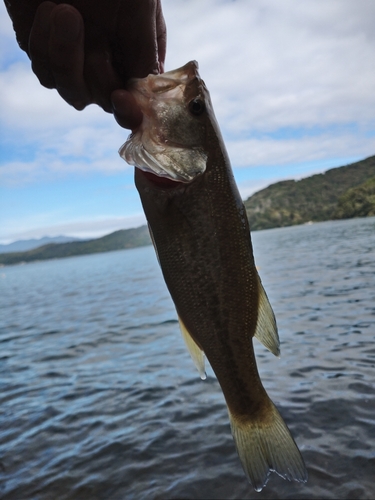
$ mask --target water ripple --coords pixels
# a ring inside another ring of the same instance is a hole
[[[277,360],[256,341],[255,345],[261,378],[297,440],[309,469],[309,482],[305,485],[287,482],[273,474],[266,488],[259,494],[252,491],[245,478],[231,438],[226,407],[217,382],[208,366],[208,380],[201,381],[180,337],[176,315],[151,247],[4,268],[1,282],[0,367],[0,497],[5,500],[34,499],[89,500],[158,499],[278,498],[299,499],[374,498],[375,443],[375,393],[374,378],[375,356],[375,217],[263,231],[253,234],[256,261],[279,323],[282,358]]]

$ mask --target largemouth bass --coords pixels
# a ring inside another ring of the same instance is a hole
[[[205,378],[204,355],[208,358],[220,384],[227,404],[231,428],[238,454],[245,472],[254,489],[259,491],[265,486],[272,470],[287,480],[306,481],[307,474],[302,457],[285,423],[263,387],[257,369],[252,340],[255,335],[274,355],[279,355],[279,341],[275,318],[255,266],[248,222],[245,209],[234,180],[229,160],[213,110],[208,90],[199,75],[197,62],[193,61],[176,70],[131,81],[130,89],[143,112],[143,122],[132,134],[120,150],[120,155],[130,164],[135,166],[135,181],[149,225],[150,231],[164,278],[177,310],[182,333],[201,378]]]

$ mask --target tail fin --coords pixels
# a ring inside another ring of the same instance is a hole
[[[307,482],[307,471],[301,454],[286,425],[274,404],[270,401],[270,413],[265,424],[261,421],[251,421],[241,422],[229,412],[232,433],[243,468],[250,482],[256,491],[261,491],[268,481],[270,473],[273,471],[285,479]]]

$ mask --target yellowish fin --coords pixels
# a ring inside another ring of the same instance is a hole
[[[160,267],[160,261],[157,248],[156,245],[152,230],[150,224],[148,224],[148,227],[150,236],[155,252],[159,265]]]
[[[204,354],[203,350],[199,347],[190,334],[186,328],[180,317],[179,318],[179,322],[181,331],[186,345],[194,363],[197,369],[202,380],[206,380],[205,365]]]
[[[268,481],[271,472],[273,471],[285,479],[301,482],[307,482],[307,473],[303,459],[286,425],[278,411],[272,402],[268,400],[269,406],[266,423],[261,420],[248,420],[242,423],[229,412],[231,428],[238,454],[248,479],[256,491],[261,491]]]
[[[254,335],[260,342],[276,356],[280,357],[280,345],[275,316],[267,296],[258,274],[259,295],[258,312],[258,317],[255,334]]]

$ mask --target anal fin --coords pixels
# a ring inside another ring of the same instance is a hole
[[[204,352],[197,344],[191,336],[180,317],[178,317],[181,331],[184,340],[189,352],[196,367],[202,380],[206,379],[205,367]]]
[[[275,316],[267,296],[258,274],[259,303],[258,301],[258,317],[255,334],[254,335],[260,342],[276,356],[280,357],[280,345]]]

